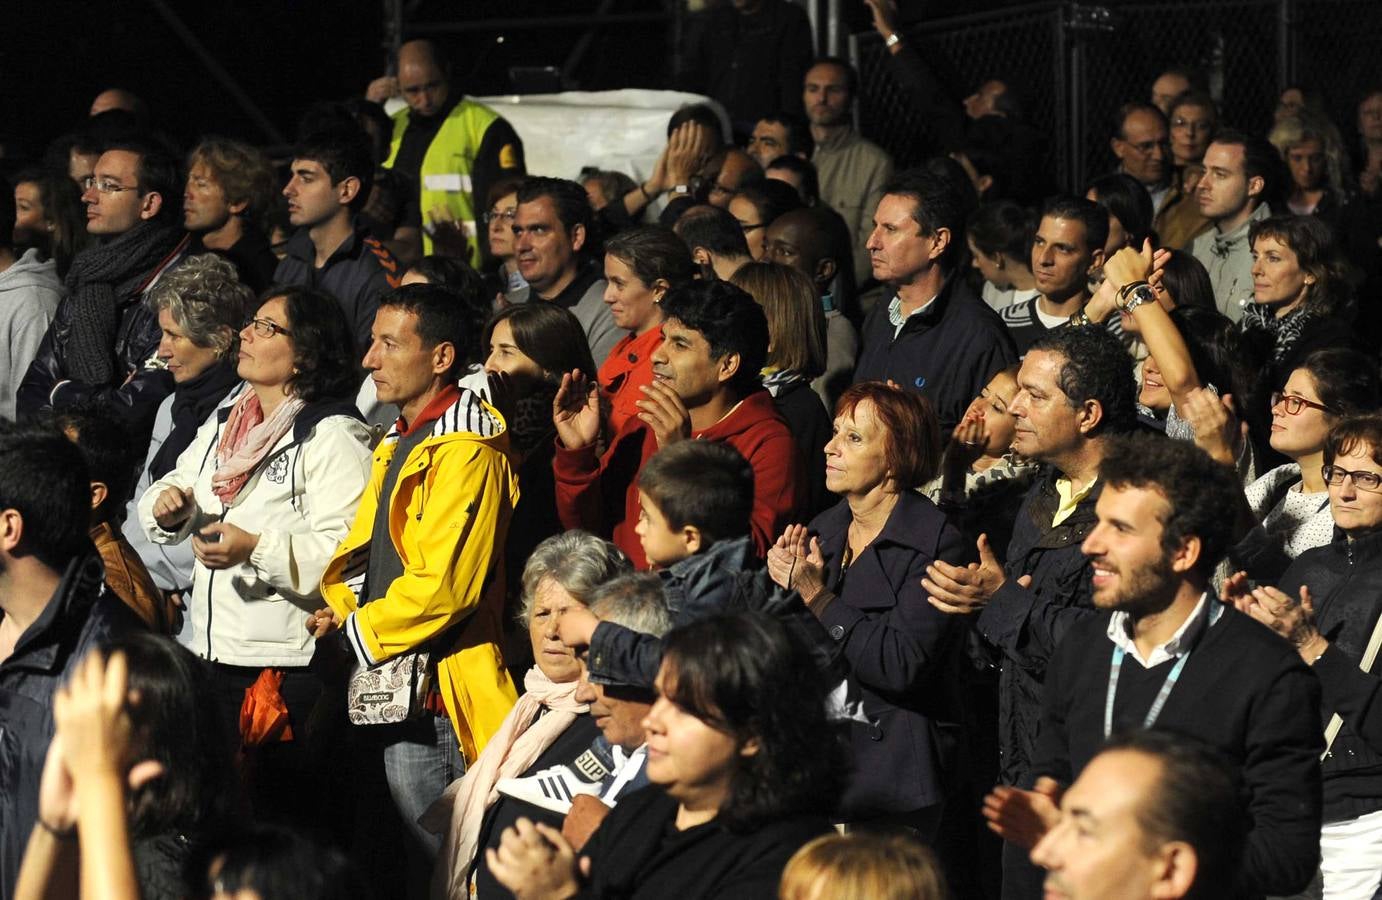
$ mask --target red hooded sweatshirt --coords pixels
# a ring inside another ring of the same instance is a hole
[[[646,569],[647,562],[635,529],[639,513],[637,478],[644,464],[659,449],[651,428],[637,418],[629,418],[617,432],[605,454],[597,458],[594,445],[572,450],[558,445],[554,459],[556,495],[559,516],[566,529],[581,528],[609,538],[630,557],[637,569]],[[691,433],[693,438],[728,443],[748,460],[754,472],[754,496],[751,532],[758,555],[763,556],[795,514],[799,492],[796,448],[786,423],[775,410],[771,395],[765,390],[751,394],[721,420],[705,430]]]

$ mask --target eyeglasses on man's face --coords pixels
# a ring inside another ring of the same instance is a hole
[[[118,182],[110,179],[99,179],[94,176],[86,176],[81,183],[84,193],[93,190],[106,195],[130,191],[138,191],[138,186],[129,187],[123,186]]]
[[[1327,465],[1322,467],[1322,475],[1327,484],[1334,486],[1339,486],[1343,484],[1345,477],[1350,477],[1358,489],[1369,492],[1378,492],[1382,485],[1382,474],[1369,471],[1350,471],[1336,465]]]

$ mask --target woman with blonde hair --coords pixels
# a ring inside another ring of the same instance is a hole
[[[874,900],[944,900],[948,896],[940,869],[932,852],[915,838],[900,834],[855,832],[845,835],[833,834],[816,838],[797,851],[785,867],[779,889],[779,900],[854,900],[859,897]]]
[[[819,395],[811,389],[811,381],[826,371],[826,322],[812,279],[792,267],[769,262],[750,262],[741,267],[729,280],[752,296],[764,309],[769,331],[768,361],[763,371],[763,384],[773,396],[775,409],[787,423],[797,446],[800,471],[807,473],[807,491],[802,514],[815,515],[833,502],[825,487],[824,448],[830,437],[831,421]]]
[[[1297,115],[1287,116],[1277,121],[1268,136],[1269,141],[1281,155],[1290,172],[1291,184],[1287,202],[1290,212],[1300,215],[1315,215],[1334,225],[1349,194],[1345,179],[1347,158],[1343,141],[1336,127],[1326,119],[1305,110]]]

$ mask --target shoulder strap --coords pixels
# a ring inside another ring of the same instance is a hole
[[[1365,672],[1370,672],[1382,647],[1382,614],[1375,625],[1361,663],[1360,668]],[[1344,720],[1336,713],[1331,718],[1325,732],[1326,748],[1320,759],[1328,756],[1333,743],[1342,727]]]

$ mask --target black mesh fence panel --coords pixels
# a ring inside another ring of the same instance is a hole
[[[1205,72],[1226,124],[1265,135],[1286,72],[1295,71],[1290,80],[1321,91],[1336,122],[1349,133],[1362,87],[1382,82],[1382,3],[1377,0],[1164,0],[1160,2],[1103,6],[1051,3],[932,21],[907,31],[904,37],[918,47],[956,103],[987,78],[1001,78],[1019,91],[1030,121],[1049,132],[1057,182],[1072,187],[1115,166],[1108,144],[1116,111],[1126,101],[1148,98],[1151,81],[1169,65],[1186,65]],[[853,47],[862,82],[860,121],[862,132],[890,151],[901,166],[915,164],[935,150],[926,126],[885,66],[886,50],[876,33],[855,35]]]
[[[912,29],[906,36],[920,52],[953,98],[964,98],[986,79],[997,77],[1020,88],[1034,122],[1055,122],[1061,97],[1057,78],[1059,9],[1054,3],[1035,6],[947,19]],[[900,168],[918,163],[932,152],[932,138],[923,119],[915,112],[904,90],[891,76],[885,63],[887,50],[875,32],[855,36],[861,87],[860,130],[891,153]]]

